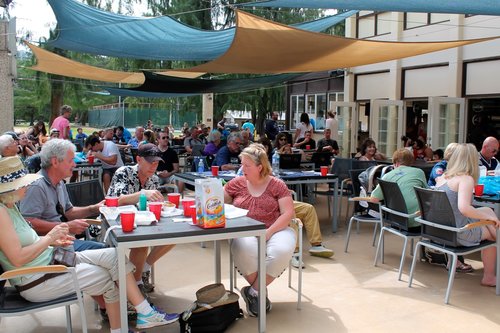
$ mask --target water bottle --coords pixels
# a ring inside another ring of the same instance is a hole
[[[197,172],[199,173],[203,173],[205,171],[204,168],[204,162],[202,158],[199,158],[199,160],[197,166]]]
[[[140,193],[139,200],[139,210],[142,211],[146,211],[147,209],[147,197],[143,188]]]
[[[275,177],[279,177],[279,167],[280,161],[279,163],[280,158],[279,154],[276,150],[272,157],[272,170]]]
[[[481,165],[480,167],[479,165],[479,176],[481,177],[485,177],[487,174],[487,168],[485,166]]]

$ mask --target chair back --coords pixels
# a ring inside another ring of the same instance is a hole
[[[280,169],[300,169],[301,155],[300,153],[298,154],[280,154]]]
[[[421,219],[438,224],[451,227],[456,227],[454,212],[445,191],[420,188],[415,187],[415,189],[421,213]],[[458,242],[458,233],[422,224],[422,236],[440,244],[456,247],[461,246]]]
[[[93,179],[84,181],[71,183],[66,184],[66,186],[71,203],[75,206],[86,206],[95,204],[103,200],[105,196],[100,181],[97,179]]]
[[[6,285],[6,280],[1,280],[0,283],[0,294],[1,296],[2,295],[4,289],[5,283]],[[1,276],[4,272],[4,270],[1,264],[0,267],[0,274]],[[0,296],[0,298],[2,297]]]
[[[352,166],[353,162],[353,159],[348,158],[336,157],[334,161],[333,165],[330,171],[330,173],[337,175],[338,177],[339,182],[341,182],[346,179],[350,177],[349,172],[349,170],[354,169]]]
[[[354,159],[352,162],[352,169],[361,169],[365,170],[370,167],[379,164],[375,161],[362,161]]]
[[[408,231],[408,226],[409,218],[397,215],[398,214],[391,213],[383,209],[384,206],[390,209],[404,214],[408,214],[405,199],[402,194],[401,190],[396,182],[392,182],[379,179],[378,184],[382,191],[384,199],[383,203],[381,203],[382,212],[382,216],[383,222],[389,224],[394,227],[403,230]]]
[[[132,157],[133,163],[136,164],[137,162],[138,148],[130,148],[130,150]]]
[[[328,166],[330,165],[330,161],[333,155],[333,153],[329,152],[314,152],[311,157],[311,163],[315,163],[315,169],[320,169],[321,166]]]

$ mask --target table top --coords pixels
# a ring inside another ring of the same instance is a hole
[[[333,174],[329,174],[326,176],[321,176],[320,172],[303,171],[299,170],[289,169],[280,169],[279,175],[281,179],[285,181],[289,180],[314,179],[322,179],[329,180],[338,178],[338,176]],[[197,179],[206,178],[213,178],[211,171],[201,173],[195,172],[191,172],[176,174],[177,177],[185,179],[193,182]],[[217,177],[226,180],[230,180],[237,176],[234,172],[226,171],[220,171]]]
[[[118,242],[127,242],[138,241],[184,237],[188,237],[204,235],[223,234],[223,233],[247,231],[265,229],[265,224],[248,217],[243,217],[226,220],[226,226],[223,228],[204,229],[200,227],[192,225],[186,222],[173,222],[171,218],[164,218],[162,217],[159,222],[155,222],[148,226],[140,226],[136,228],[131,232],[124,232],[120,229],[115,229],[111,230],[114,239]],[[119,222],[115,220],[107,221],[104,217],[103,221],[105,228],[116,225]]]
[[[91,164],[87,162],[76,163],[75,167],[73,168],[80,168],[97,167],[102,167],[102,163],[97,161]]]
[[[474,200],[479,201],[494,203],[500,203],[500,193],[499,193],[495,195],[488,195],[478,196],[474,196]]]

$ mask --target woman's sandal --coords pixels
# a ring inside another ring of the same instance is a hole
[[[460,261],[458,261],[456,267],[456,272],[461,273],[468,273],[473,272],[473,269],[471,265],[464,263]],[[449,270],[449,267],[447,267],[447,270]]]
[[[468,273],[473,272],[473,269],[471,265],[458,261],[456,269],[456,272],[463,273]]]

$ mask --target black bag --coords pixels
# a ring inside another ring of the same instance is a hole
[[[180,333],[215,333],[224,332],[236,319],[243,317],[243,311],[240,309],[238,301],[230,303],[200,312],[196,313],[190,313],[190,310],[185,311],[179,318],[180,328]]]

